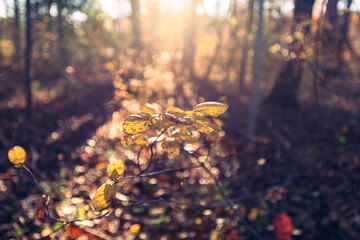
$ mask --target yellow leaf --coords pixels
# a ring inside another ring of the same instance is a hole
[[[156,112],[152,105],[148,103],[144,104],[146,105],[141,105],[140,110],[142,112],[143,112],[151,114],[155,114]]]
[[[174,121],[180,121],[180,119],[186,116],[186,112],[180,109],[175,107],[171,107],[171,108],[166,109],[163,114],[163,116],[169,120]]]
[[[199,117],[195,119],[197,120],[196,121],[194,125],[200,133],[201,132],[207,134],[209,134],[214,131],[216,131],[220,128],[217,125],[212,122],[210,118],[206,117]]]
[[[184,111],[178,108],[172,107],[170,108],[168,108],[163,114],[165,118],[173,122],[187,125],[191,125],[195,120],[195,113],[192,111]]]
[[[132,143],[132,136],[130,135],[125,134],[121,139],[121,142],[124,147],[126,147]]]
[[[141,113],[132,114],[126,117],[123,123],[122,127],[122,131],[127,134],[132,134],[142,132],[148,129],[152,126],[152,117],[149,113],[139,112]]]
[[[94,209],[99,211],[104,209],[108,207],[110,205],[111,201],[111,200],[115,194],[115,187],[114,185],[110,185],[105,183],[106,184],[101,185],[97,190],[92,201],[92,206],[93,204]]]
[[[153,122],[155,129],[160,130],[158,131],[163,131],[165,129],[170,127],[173,123],[173,122],[167,119],[161,114],[156,114],[154,115],[153,116]]]
[[[219,238],[219,234],[217,230],[212,230],[210,233],[210,238],[208,239],[213,240],[218,240]]]
[[[26,152],[22,147],[18,146],[15,146],[9,150],[8,153],[8,157],[11,163],[12,162],[14,164],[20,164],[25,162],[26,156]]]
[[[115,179],[122,175],[124,172],[124,165],[121,160],[117,159],[114,159],[108,164],[107,169],[107,173],[110,179]]]
[[[169,153],[173,153],[179,150],[180,146],[180,142],[179,140],[176,140],[172,141],[164,141],[161,145],[164,151]]]
[[[134,136],[133,137],[133,143],[139,145],[143,146],[147,146],[149,145],[148,138],[143,135],[139,134],[138,134]]]
[[[228,107],[228,105],[222,103],[214,102],[204,102],[197,105],[193,108],[193,111],[196,112],[201,113],[207,116],[217,117],[227,111]]]
[[[252,208],[250,211],[249,215],[248,213],[248,219],[251,221],[257,220],[255,219],[258,217],[259,213],[259,209],[255,208]]]
[[[130,226],[129,231],[130,233],[134,234],[138,232],[139,232],[140,228],[141,230],[141,225],[139,224],[134,224]]]
[[[180,128],[179,137],[180,139],[185,140],[189,140],[191,139],[191,135],[189,131],[188,132],[188,128],[184,128],[187,126],[183,126]]]

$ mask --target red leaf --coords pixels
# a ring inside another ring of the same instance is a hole
[[[46,210],[46,201],[45,197],[47,196],[42,196],[39,200],[38,204],[38,208],[37,215],[39,219],[44,219],[45,215],[45,211],[43,210]]]
[[[277,215],[273,221],[274,229],[275,227],[275,234],[276,240],[287,240],[291,238],[291,235],[293,230],[292,221],[290,217],[285,213],[281,213]]]

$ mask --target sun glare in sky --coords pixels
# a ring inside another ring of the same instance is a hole
[[[113,18],[117,18],[119,16],[128,16],[131,12],[131,6],[129,1],[117,0],[100,0],[103,11]],[[230,0],[204,0],[198,4],[197,10],[198,14],[218,15],[216,14],[224,15],[227,13]],[[168,10],[169,11],[183,11],[185,4],[190,0],[158,0],[159,4],[159,8],[164,11]],[[140,0],[141,12],[147,12],[149,7],[150,1],[146,0]]]
[[[129,0],[99,0],[100,6],[106,14],[107,13],[111,18],[126,17],[131,14],[131,6]],[[228,13],[229,3],[232,0],[203,0],[198,3],[197,12],[198,14],[217,15],[225,16]],[[163,11],[182,11],[184,7],[190,0],[157,0],[159,3],[159,8]],[[13,8],[13,0],[0,0],[0,18],[5,18],[8,16],[13,17],[14,13]],[[283,2],[281,6],[282,11],[286,14],[291,12],[293,8],[293,0],[289,0]],[[141,12],[146,13],[150,7],[150,3],[155,1],[144,0],[140,0]],[[354,1],[351,7],[351,11],[357,12],[360,8],[360,1]],[[339,1],[338,8],[341,12],[346,6],[344,1]],[[23,9],[25,4],[25,0],[19,0],[20,7]],[[245,0],[238,0],[238,4],[242,4],[245,6],[248,2]],[[317,9],[315,4],[314,14],[318,13],[319,9]],[[25,10],[21,10],[22,15]],[[323,0],[315,0],[319,2]],[[271,0],[267,3],[270,4]]]

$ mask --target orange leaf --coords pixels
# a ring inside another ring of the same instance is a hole
[[[134,224],[130,226],[129,231],[129,232],[134,234],[138,232],[139,232],[139,231],[141,227],[141,225],[139,224]]]
[[[273,221],[273,224],[275,229],[274,233],[275,233],[276,240],[287,240],[291,238],[291,235],[293,230],[292,221],[290,217],[285,213],[281,213],[277,215]]]
[[[25,162],[26,157],[26,153],[24,149],[22,147],[18,146],[15,146],[9,150],[8,153],[8,157],[11,163],[12,162],[14,164],[20,164]]]

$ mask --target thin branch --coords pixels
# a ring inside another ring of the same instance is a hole
[[[157,141],[161,136],[161,135],[165,133],[165,131],[169,128],[165,128],[157,137],[155,140],[150,146],[151,155],[149,159],[149,163],[148,165],[144,170],[140,171],[140,172],[139,176],[140,175],[145,172],[149,169],[152,163],[152,159],[154,154],[153,149],[153,147]]]
[[[220,208],[224,208],[229,206],[226,204],[207,205],[197,204],[193,204],[185,202],[176,201],[172,200],[158,199],[151,199],[153,200],[143,201],[138,201],[140,202],[134,201],[126,201],[130,203],[133,202],[133,204],[128,206],[124,206],[122,207],[129,208],[134,207],[142,205],[145,205],[153,203],[170,204],[180,205],[184,205],[188,207],[197,208],[211,209]],[[233,204],[235,204],[239,201],[232,201]]]
[[[137,164],[140,174],[141,172],[141,171],[139,159],[141,154],[142,148],[143,147],[141,147],[138,153],[137,158]]]
[[[37,179],[31,170],[24,164],[20,165],[29,173],[39,189],[40,189],[43,194],[43,195],[47,196],[47,195],[44,190],[41,186]]]
[[[166,169],[153,172],[145,174],[133,175],[122,178],[119,179],[115,181],[115,183],[122,182],[131,179],[139,177],[147,177],[159,175],[164,173],[168,173],[173,172],[182,171],[195,168],[199,168],[202,167],[198,165],[194,165],[192,166],[182,167],[178,168]]]

